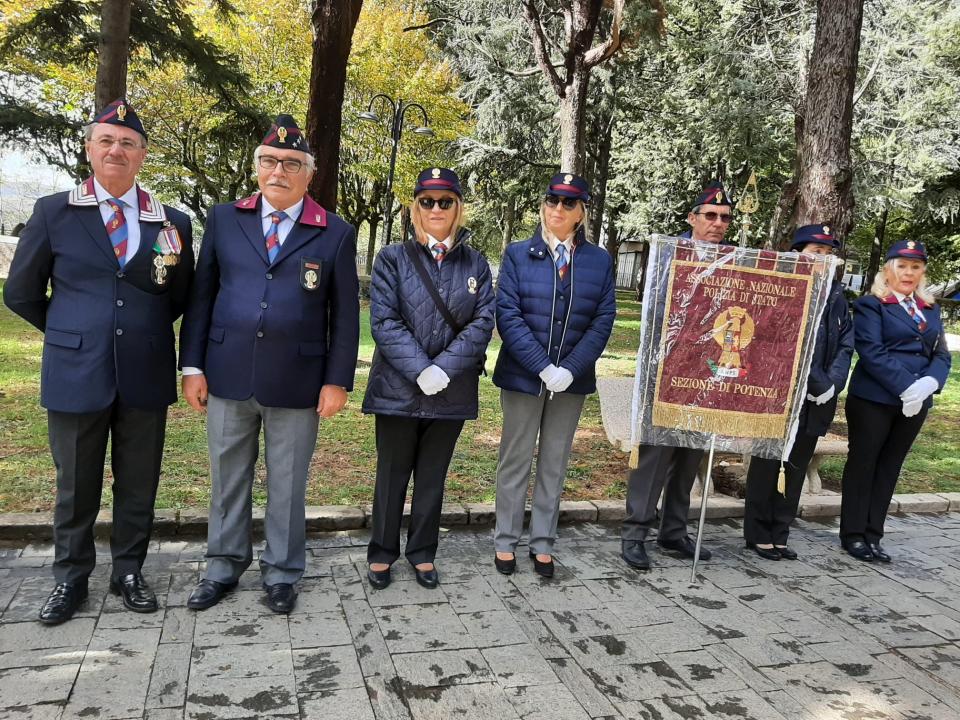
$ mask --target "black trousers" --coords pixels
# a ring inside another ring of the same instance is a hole
[[[690,496],[705,451],[696,449],[668,446],[639,445],[638,468],[629,471],[626,498],[626,517],[623,524],[621,534],[623,540],[644,540],[656,521],[658,500],[663,492],[663,500],[661,508],[658,540],[677,540],[686,536]]]
[[[140,571],[147,552],[151,532],[164,443],[167,408],[148,410],[126,407],[117,400],[103,410],[90,413],[71,413],[48,411],[48,432],[51,451],[57,472],[57,494],[54,515],[54,535],[55,551],[53,574],[57,582],[83,582],[95,567],[94,525],[100,508],[107,441],[111,439],[111,465],[113,476],[113,521],[110,542],[113,563],[110,577],[116,579],[123,575]]]
[[[400,556],[400,529],[408,486],[412,473],[414,482],[406,550],[406,556],[411,564],[432,563],[437,553],[445,479],[455,446],[464,424],[463,420],[425,419],[379,415],[375,419],[377,454],[377,467],[373,507],[371,537],[367,554],[368,562],[393,564]]]
[[[807,468],[813,456],[819,437],[806,434],[804,428],[800,428],[788,459],[784,466],[786,484],[785,495],[781,495],[777,490],[781,461],[753,456],[747,474],[744,525],[744,538],[747,543],[762,544],[786,545],[790,526],[796,515]]]
[[[840,538],[844,545],[859,540],[877,544],[882,537],[885,520],[903,462],[926,418],[927,408],[911,418],[904,417],[900,405],[887,405],[848,395],[845,408],[848,425],[849,449],[842,479],[842,496]]]

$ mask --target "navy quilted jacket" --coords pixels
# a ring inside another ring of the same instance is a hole
[[[460,236],[439,267],[426,247],[417,243],[418,260],[424,264],[455,319],[464,329],[456,336],[441,314],[412,264],[403,244],[388,245],[378,254],[372,271],[370,318],[372,335],[377,345],[362,409],[366,413],[413,417],[451,419],[474,419],[478,413],[478,378],[494,324],[494,302],[489,265],[485,259],[465,242],[469,234],[462,230]],[[420,373],[431,364],[436,364],[449,376],[450,382],[446,389],[432,396],[424,395],[415,381]]]
[[[614,283],[611,257],[605,250],[586,241],[581,233],[571,257],[569,270],[561,281],[539,226],[530,240],[511,244],[504,255],[498,280],[496,308],[497,328],[503,341],[493,378],[494,383],[503,389],[537,395],[544,389],[538,374],[551,363],[567,368],[575,377],[567,392],[588,395],[596,390],[595,365],[611,334],[616,312]]]

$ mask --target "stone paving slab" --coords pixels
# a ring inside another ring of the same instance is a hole
[[[789,542],[802,556],[797,562],[768,562],[743,549],[741,520],[729,517],[709,522],[704,535],[715,559],[700,566],[698,583],[691,585],[689,562],[651,546],[654,569],[640,573],[620,562],[618,527],[586,523],[562,527],[556,551],[557,573],[552,581],[536,577],[521,545],[516,575],[504,577],[493,569],[491,529],[467,525],[443,534],[439,553],[440,587],[431,591],[418,586],[405,563],[398,563],[391,587],[373,591],[364,579],[364,530],[330,532],[310,538],[308,565],[297,609],[287,618],[265,608],[258,572],[246,572],[238,589],[217,606],[198,614],[184,604],[203,567],[203,541],[185,538],[155,540],[145,570],[161,601],[158,614],[129,614],[107,590],[108,548],[98,541],[98,566],[90,580],[90,600],[73,621],[53,629],[36,623],[35,614],[50,588],[51,545],[38,538],[0,548],[0,718],[97,718],[159,720],[238,718],[330,718],[334,720],[448,720],[454,717],[497,720],[691,719],[716,720],[955,720],[960,717],[960,513],[892,515],[884,543],[895,559],[889,566],[859,563],[839,550],[835,517],[798,519]]]

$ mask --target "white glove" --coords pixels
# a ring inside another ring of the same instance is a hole
[[[560,372],[560,368],[552,364],[548,364],[539,374],[539,376],[549,390],[551,385],[555,384],[558,378],[558,373]]]
[[[560,366],[552,384],[547,383],[547,389],[553,392],[564,392],[572,383],[574,378],[571,372],[565,368]]]
[[[919,400],[910,402],[904,401],[902,411],[905,417],[912,417],[919,413],[923,405],[923,400]]]
[[[430,396],[438,393],[445,389],[450,381],[449,377],[439,366],[431,365],[422,371],[417,379],[417,383],[424,394]]]
[[[835,386],[831,385],[827,391],[820,395],[816,396],[809,394],[807,395],[807,399],[813,402],[817,405],[823,405],[834,397],[835,393]]]
[[[930,376],[926,376],[917,380],[906,389],[900,396],[901,400],[905,403],[923,402],[939,388],[939,384],[937,380]]]

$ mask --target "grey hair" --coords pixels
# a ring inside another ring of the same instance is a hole
[[[83,128],[84,138],[85,142],[91,142],[93,131],[96,126],[103,123],[91,122],[84,125]],[[141,140],[141,146],[146,149],[147,145],[147,139],[138,132],[137,133]]]
[[[309,153],[301,151],[306,156],[304,162],[308,170],[315,173],[316,167],[316,162],[314,156]],[[258,160],[262,153],[264,145],[260,145],[255,149],[253,162],[254,166],[255,173],[258,169],[257,164]]]
[[[874,277],[870,293],[882,300],[892,294],[886,279],[886,270],[892,271],[896,258],[887,260]],[[924,274],[914,291],[914,295],[926,303],[932,305],[935,301],[932,294],[927,288],[927,280],[925,270]]]

